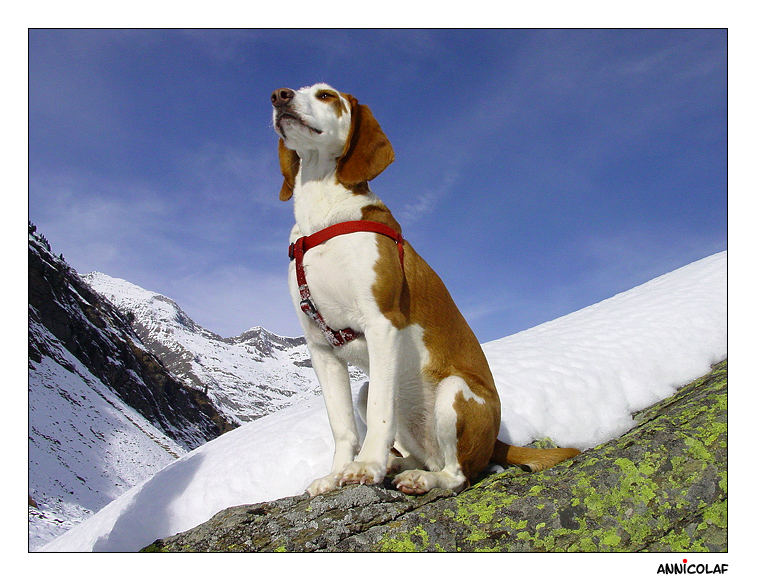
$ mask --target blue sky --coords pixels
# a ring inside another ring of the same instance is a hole
[[[68,30],[31,30],[29,34],[29,217],[78,272],[100,271],[172,297],[201,325],[229,337],[257,324],[288,336],[301,333],[286,288],[286,242],[293,220],[292,205],[278,201],[280,183],[269,97],[273,89],[325,81],[369,104],[393,144],[397,160],[370,185],[401,221],[405,236],[441,276],[481,341],[496,339],[584,307],[726,247],[727,139],[726,33],[722,30],[295,30]]]

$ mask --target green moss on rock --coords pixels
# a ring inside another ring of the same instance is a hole
[[[145,551],[385,551],[397,552],[468,551],[727,551],[727,362],[720,363],[708,375],[680,389],[674,395],[635,415],[636,426],[624,436],[603,444],[549,470],[530,474],[513,467],[486,478],[456,496],[447,491],[435,490],[416,498],[385,487],[352,486],[311,499],[303,496],[226,510],[198,528],[151,544]]]

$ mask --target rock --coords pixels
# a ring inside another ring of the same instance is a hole
[[[201,525],[186,532],[154,542],[142,551],[479,551],[727,551],[727,360],[713,367],[711,373],[682,388],[672,396],[635,415],[637,426],[621,437],[590,450],[545,472],[527,473],[513,467],[483,479],[458,495],[436,489],[420,497],[407,496],[386,486],[351,486],[311,499],[306,494],[265,503],[228,508]]]
[[[49,242],[40,235],[33,234],[30,226],[28,257],[29,333],[28,338],[30,368],[41,362],[43,355],[52,358],[68,369],[70,365],[56,357],[56,351],[37,331],[42,326],[94,376],[165,434],[187,448],[192,449],[238,426],[224,417],[203,392],[184,384],[175,378],[156,357],[145,349],[126,317],[109,301],[97,293],[67,264],[51,252]]]

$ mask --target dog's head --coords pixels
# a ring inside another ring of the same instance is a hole
[[[273,125],[280,138],[278,146],[280,165],[284,180],[280,194],[281,201],[291,198],[301,158],[311,151],[317,151],[320,159],[328,158],[334,160],[336,179],[346,187],[351,188],[374,178],[384,170],[395,158],[391,144],[367,106],[359,103],[353,96],[339,92],[324,82],[296,90],[284,88],[275,90],[271,97],[273,108]]]

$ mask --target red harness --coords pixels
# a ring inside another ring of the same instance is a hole
[[[397,245],[401,265],[404,271],[404,254],[403,239],[401,234],[383,223],[371,221],[360,220],[338,223],[308,236],[301,237],[289,246],[289,259],[295,261],[296,276],[301,299],[300,307],[304,313],[314,321],[328,341],[334,347],[339,347],[359,337],[360,333],[349,328],[334,330],[328,326],[312,301],[311,294],[307,283],[303,261],[303,256],[308,250],[325,242],[337,236],[359,232],[372,232],[386,236],[394,240]]]

